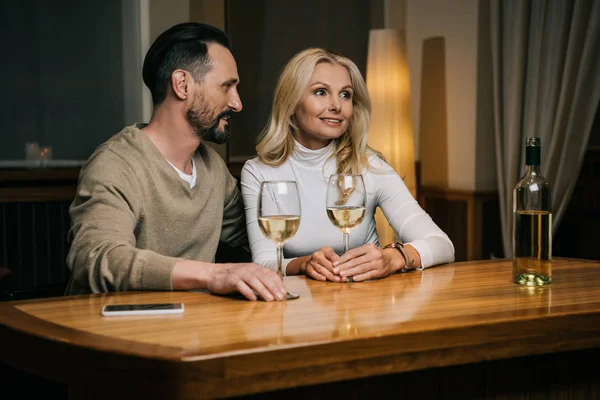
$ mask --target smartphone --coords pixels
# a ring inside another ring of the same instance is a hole
[[[175,314],[180,314],[184,312],[184,307],[183,303],[161,303],[159,304],[123,304],[107,305],[103,306],[101,313],[104,316],[118,316],[141,315]]]

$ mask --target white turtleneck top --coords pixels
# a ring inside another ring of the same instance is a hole
[[[262,181],[279,180],[296,180],[301,200],[301,222],[296,235],[284,245],[284,266],[294,258],[311,254],[324,246],[330,246],[338,255],[343,253],[343,233],[331,223],[326,214],[326,194],[328,176],[337,172],[335,159],[328,159],[333,152],[333,141],[323,149],[311,150],[296,142],[294,151],[284,163],[277,167],[267,166],[255,158],[246,162],[241,174],[241,184],[247,222],[247,228],[253,261],[276,271],[276,245],[265,237],[260,230],[257,219],[257,205],[260,188]],[[447,235],[438,227],[412,196],[405,184],[392,167],[375,155],[369,157],[370,168],[362,172],[367,193],[366,210],[363,222],[351,231],[349,237],[349,247],[354,248],[369,243],[379,245],[374,216],[376,207],[380,207],[391,226],[404,243],[412,245],[420,255],[422,268],[454,261],[454,247]]]

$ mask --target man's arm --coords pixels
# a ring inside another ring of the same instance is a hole
[[[236,179],[226,171],[227,180],[226,195],[223,213],[223,220],[220,241],[228,244],[233,247],[248,247],[248,240],[246,228],[246,223],[244,205],[241,194],[238,188]]]
[[[76,196],[70,208],[72,226],[70,231],[71,245],[67,259],[67,263],[72,272],[70,290],[71,294],[81,293],[132,290],[171,290],[171,271],[179,258],[163,256],[152,251],[136,248],[135,228],[139,220],[143,218],[143,204],[137,180],[132,170],[120,157],[107,150],[94,155],[82,170]]]

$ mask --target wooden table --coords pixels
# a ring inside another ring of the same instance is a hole
[[[285,278],[289,290],[300,293],[300,299],[286,302],[255,302],[194,292],[133,292],[0,303],[0,360],[12,366],[70,384],[72,397],[134,398],[206,398],[249,395],[271,391],[262,398],[313,398],[326,395],[357,396],[440,398],[482,398],[487,397],[550,394],[556,398],[592,398],[600,393],[597,362],[600,345],[600,262],[564,259],[554,261],[554,282],[549,286],[534,289],[511,284],[511,263],[505,259],[450,264],[370,282],[346,284],[322,283],[298,277]],[[99,312],[103,304],[183,302],[186,310],[182,316],[102,317]],[[583,364],[590,359],[595,363],[590,369]]]

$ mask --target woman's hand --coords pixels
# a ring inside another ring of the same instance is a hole
[[[334,274],[334,263],[339,260],[339,256],[328,246],[324,246],[307,257],[305,264],[305,272],[307,276],[319,281],[326,281],[341,282],[342,280],[340,276]]]
[[[338,262],[334,264],[333,273],[342,277],[342,281],[346,281],[349,277],[354,281],[362,281],[372,279],[383,278],[398,271],[403,267],[405,262],[401,254],[395,249],[381,249],[373,244],[366,244],[357,248],[350,250],[340,257]]]

